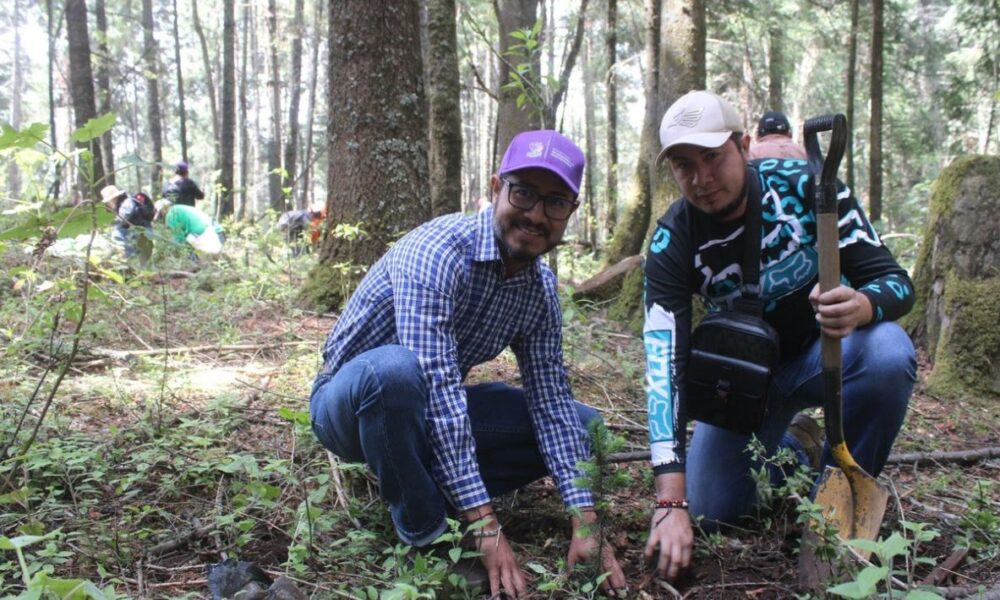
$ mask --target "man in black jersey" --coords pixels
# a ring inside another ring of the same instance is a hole
[[[748,141],[739,115],[727,101],[709,91],[692,91],[670,106],[660,125],[661,152],[656,164],[670,171],[683,195],[658,221],[645,266],[645,344],[650,436],[657,502],[645,551],[661,575],[672,579],[691,562],[692,535],[690,515],[703,517],[702,526],[711,529],[751,513],[757,498],[751,470],[756,467],[746,449],[751,436],[698,422],[688,451],[677,409],[683,399],[690,340],[692,294],[699,295],[709,311],[730,310],[741,295],[745,216],[750,202],[761,203],[760,293],[764,317],[779,333],[781,354],[767,391],[768,409],[762,426],[754,433],[770,454],[788,446],[804,464],[809,462],[802,443],[786,431],[798,411],[821,405],[823,396],[819,343],[820,330],[843,340],[844,437],[858,463],[872,475],[879,475],[904,418],[916,373],[914,349],[906,333],[893,322],[913,307],[913,288],[910,279],[883,244],[851,191],[838,181],[839,243],[843,285],[819,294],[816,214],[812,194],[812,174],[805,160],[793,159],[746,160]],[[820,469],[833,461],[826,446],[820,458]],[[750,176],[759,180],[759,195],[751,196]],[[772,468],[772,483],[780,483],[784,474]]]

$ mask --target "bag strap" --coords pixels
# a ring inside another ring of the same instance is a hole
[[[747,205],[744,223],[744,247],[742,267],[742,276],[741,297],[734,302],[737,311],[759,317],[763,314],[763,303],[760,299],[760,286],[759,282],[760,268],[761,225],[762,221],[761,193],[758,172],[753,168],[748,166],[746,170],[747,186]]]

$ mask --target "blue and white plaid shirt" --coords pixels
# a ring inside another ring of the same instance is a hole
[[[539,260],[509,279],[504,279],[504,267],[492,226],[493,210],[488,209],[475,216],[447,215],[424,224],[401,238],[367,273],[330,334],[323,351],[325,369],[333,373],[363,351],[389,344],[401,344],[414,352],[424,372],[429,392],[427,413],[433,457],[432,474],[460,511],[481,505],[490,499],[479,472],[462,381],[473,366],[493,359],[509,345],[516,356],[540,450],[567,507],[592,506],[591,492],[573,484],[581,474],[576,463],[588,457],[586,432],[579,423],[563,364],[561,345],[562,317],[553,273]]]

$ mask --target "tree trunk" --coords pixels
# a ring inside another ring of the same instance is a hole
[[[53,20],[53,0],[46,0],[46,19],[48,50],[47,79],[48,87],[49,127],[50,144],[52,148],[58,148],[54,78],[56,55],[56,44],[57,40],[56,33],[57,28]],[[62,167],[61,162],[57,162],[54,169],[54,176],[47,193],[47,198],[52,199],[59,197],[61,190],[61,175]]]
[[[198,10],[198,0],[191,0],[192,10],[192,23],[199,40],[204,65],[209,104],[212,117],[212,126],[215,163],[216,168],[221,168],[221,150],[220,119],[218,113],[217,96],[211,60],[206,39],[200,20]]]
[[[74,112],[74,123],[77,128],[84,126],[89,120],[97,117],[86,8],[84,0],[65,0],[65,18],[67,34],[70,75],[70,86]],[[91,150],[92,161],[81,158],[79,167],[78,192],[82,197],[88,196],[96,200],[99,196],[98,191],[104,184],[104,175],[102,154],[100,144],[92,140],[80,146]]]
[[[884,0],[872,0],[873,17],[872,30],[870,92],[871,103],[870,124],[869,177],[869,217],[872,222],[880,221],[882,212],[882,119],[883,97],[883,52],[884,24],[883,20]]]
[[[607,232],[613,231],[616,225],[618,217],[618,158],[617,135],[617,79],[616,75],[617,59],[617,0],[608,0],[607,11],[607,32],[605,40],[605,47],[608,63],[608,69],[606,77],[606,137],[605,141],[606,163],[605,203],[606,217],[604,225]],[[595,243],[600,236],[595,235],[592,239]]]
[[[108,29],[106,13],[105,0],[95,0],[95,16],[98,33],[97,40],[98,53],[99,57],[95,73],[98,96],[98,114],[103,115],[112,111],[111,100],[112,96],[109,71],[110,57],[107,41]],[[112,131],[110,131],[101,136],[102,155],[105,175],[105,182],[110,185],[115,183],[115,172]]]
[[[343,301],[357,277],[358,268],[374,263],[397,237],[427,219],[431,213],[427,196],[413,192],[427,189],[427,126],[420,55],[419,8],[416,0],[344,0],[329,3],[330,24],[328,93],[330,112],[327,148],[328,164],[327,232],[317,264],[301,294],[303,301],[325,308],[336,307]],[[358,224],[366,234],[356,239],[332,234],[334,224]],[[353,272],[345,275],[339,266],[347,263]]]
[[[774,24],[769,30],[768,35],[768,110],[784,111],[784,60],[783,29]]]
[[[21,12],[20,7],[20,0],[14,0],[13,20],[14,40],[14,49],[13,54],[10,125],[17,130],[21,128],[22,110],[22,89],[23,85],[22,56],[20,29]],[[7,182],[8,197],[19,198],[21,189],[20,173],[15,161],[10,160],[8,165]]]
[[[538,0],[494,0],[493,3],[499,26],[499,40],[500,54],[503,58],[499,65],[499,100],[497,110],[497,133],[495,139],[495,154],[503,152],[517,133],[527,130],[538,129],[541,125],[541,115],[532,114],[528,104],[522,109],[517,106],[518,91],[504,87],[511,80],[510,59],[507,54],[512,43],[516,41],[510,34],[519,29],[531,28],[536,20]],[[532,80],[538,82],[540,69],[536,55],[530,66]],[[494,155],[491,165],[499,164],[499,156]]]
[[[584,109],[586,164],[591,167],[585,170],[585,187],[584,194],[585,210],[578,212],[583,225],[583,237],[590,245],[592,253],[597,251],[597,225],[595,183],[596,175],[598,170],[592,165],[596,165],[596,123],[593,96],[590,92],[583,95]],[[593,63],[593,45],[589,38],[585,42],[583,60],[581,65],[585,90],[594,90],[596,85],[595,78],[593,74],[595,67]]]
[[[292,187],[290,198],[294,200],[298,195],[295,190],[299,187],[300,178],[297,167],[297,155],[299,144],[299,109],[302,85],[302,49],[304,0],[295,0],[292,30],[292,37],[291,74],[289,82],[289,94],[288,133],[284,149],[284,167],[286,174],[283,187]],[[296,200],[291,205],[298,205],[302,203]]]
[[[321,45],[322,37],[320,33],[321,13],[321,3],[316,2],[313,23],[313,43],[311,51],[311,74],[309,84],[308,110],[306,120],[305,152],[303,157],[304,165],[302,202],[299,208],[304,208],[312,205],[314,197],[312,186],[314,169],[313,160],[313,144],[315,111],[317,83],[319,79],[319,49]]]
[[[150,186],[153,197],[158,197],[162,176],[162,128],[160,110],[159,85],[159,52],[153,29],[153,21],[152,0],[143,0],[142,5],[143,14],[144,52],[147,91],[148,130],[147,134],[150,139],[152,165]]]
[[[220,173],[219,180],[220,188],[218,203],[218,215],[223,216],[233,215],[234,209],[234,173],[235,110],[235,0],[223,0],[223,62],[222,66],[223,78],[222,84]]]
[[[847,69],[846,96],[846,116],[848,133],[845,156],[846,166],[846,183],[851,190],[855,190],[854,163],[854,146],[853,142],[856,88],[856,70],[858,38],[859,0],[851,0],[851,18],[849,38],[849,47]]]
[[[178,97],[181,156],[183,161],[188,162],[187,133],[187,126],[182,66],[180,49],[177,0],[172,0],[173,6],[173,34],[174,42],[177,90]]]
[[[456,13],[455,0],[427,0],[427,37],[428,41],[427,88],[429,111],[429,149],[428,154],[432,215],[439,215],[461,211],[462,178],[462,125],[455,17]]]
[[[556,124],[556,116],[569,84],[569,79],[582,44],[586,20],[586,12],[589,0],[581,0],[575,31],[570,48],[566,55],[556,86],[551,95],[551,100],[545,108],[545,116],[542,126],[552,129],[559,129]]]
[[[268,82],[270,93],[271,125],[270,130],[270,138],[268,142],[268,181],[269,203],[272,209],[279,213],[286,211],[282,186],[283,178],[280,172],[282,155],[281,148],[282,138],[281,123],[282,119],[280,87],[280,67],[278,53],[277,13],[276,0],[268,0],[268,13],[266,21],[268,33],[269,55],[268,65],[270,74]]]
[[[249,134],[250,134],[247,112],[248,76],[247,70],[248,64],[248,53],[251,22],[249,4],[243,4],[241,8],[243,24],[241,42],[241,49],[238,111],[239,149],[239,200],[237,204],[235,217],[237,221],[242,221],[246,218],[248,197],[248,159],[251,146]]]

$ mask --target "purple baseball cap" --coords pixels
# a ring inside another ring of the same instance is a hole
[[[535,130],[520,133],[512,139],[503,157],[498,174],[502,175],[528,168],[539,168],[547,170],[559,176],[574,193],[578,196],[585,163],[584,152],[572,141],[555,130]]]

